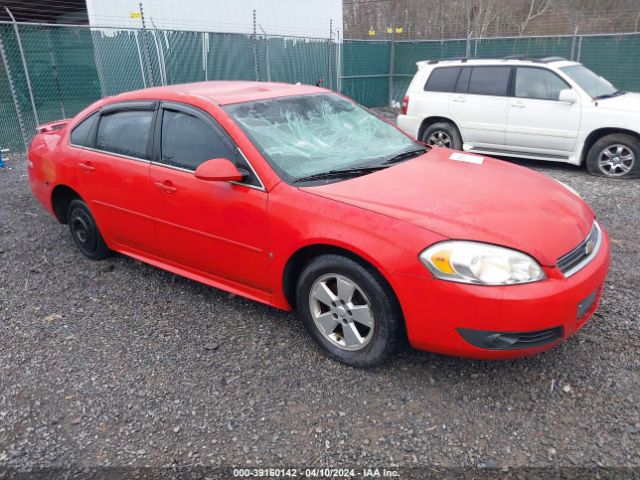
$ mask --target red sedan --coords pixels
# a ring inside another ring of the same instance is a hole
[[[427,148],[348,99],[319,87],[255,82],[208,82],[141,90],[103,99],[69,120],[40,126],[29,151],[29,179],[35,196],[61,223],[69,225],[74,244],[89,258],[99,260],[116,251],[186,277],[285,310],[296,309],[308,332],[326,354],[349,365],[364,367],[376,365],[389,356],[406,337],[414,347],[440,353],[486,359],[503,359],[534,354],[559,343],[581,328],[596,308],[609,265],[609,242],[590,208],[575,192],[544,175],[505,162],[437,147]]]

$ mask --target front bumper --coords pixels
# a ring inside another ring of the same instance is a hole
[[[583,326],[597,308],[610,262],[609,241],[606,233],[603,229],[603,240],[597,255],[590,263],[569,278],[565,278],[557,268],[545,268],[548,278],[543,281],[529,284],[504,286],[485,286],[454,283],[433,278],[398,275],[394,278],[394,286],[403,309],[409,341],[413,347],[438,353],[481,359],[507,359],[536,354],[551,347],[568,338]],[[534,339],[539,332],[559,328],[560,332],[555,338],[547,337],[548,341],[527,346],[525,341],[512,348],[502,348],[504,344],[499,340],[493,345],[482,340],[492,334],[523,334]],[[488,332],[469,337],[468,332]]]

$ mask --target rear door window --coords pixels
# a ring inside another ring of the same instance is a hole
[[[153,110],[121,110],[113,112],[103,113],[99,122],[95,148],[99,150],[141,159],[147,159],[147,146],[150,132],[150,128],[154,114]]]
[[[507,66],[483,66],[481,67],[473,67],[470,78],[468,92],[470,94],[498,96],[506,96],[508,93],[508,89],[511,67]]]
[[[461,71],[460,67],[438,67],[433,70],[426,83],[424,89],[425,91],[440,92],[453,92],[455,87],[459,72]]]
[[[472,68],[470,67],[466,67],[462,69],[458,79],[455,90],[456,93],[467,93],[469,88],[469,82],[471,74]]]

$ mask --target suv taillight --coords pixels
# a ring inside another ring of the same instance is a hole
[[[409,96],[405,96],[401,104],[401,113],[404,115],[408,114],[407,113],[409,101]]]

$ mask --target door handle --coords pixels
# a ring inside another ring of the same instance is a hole
[[[511,106],[517,108],[525,108],[525,104],[523,102],[517,101],[511,103]]]
[[[155,182],[156,187],[160,190],[168,194],[175,193],[178,189],[174,186],[172,182],[168,180],[163,181],[165,182]]]
[[[79,168],[87,172],[91,172],[95,171],[95,167],[90,163],[92,162],[84,162],[78,164]]]
[[[456,95],[452,97],[452,99],[454,102],[458,102],[462,103],[466,102],[466,98],[462,96]]]

